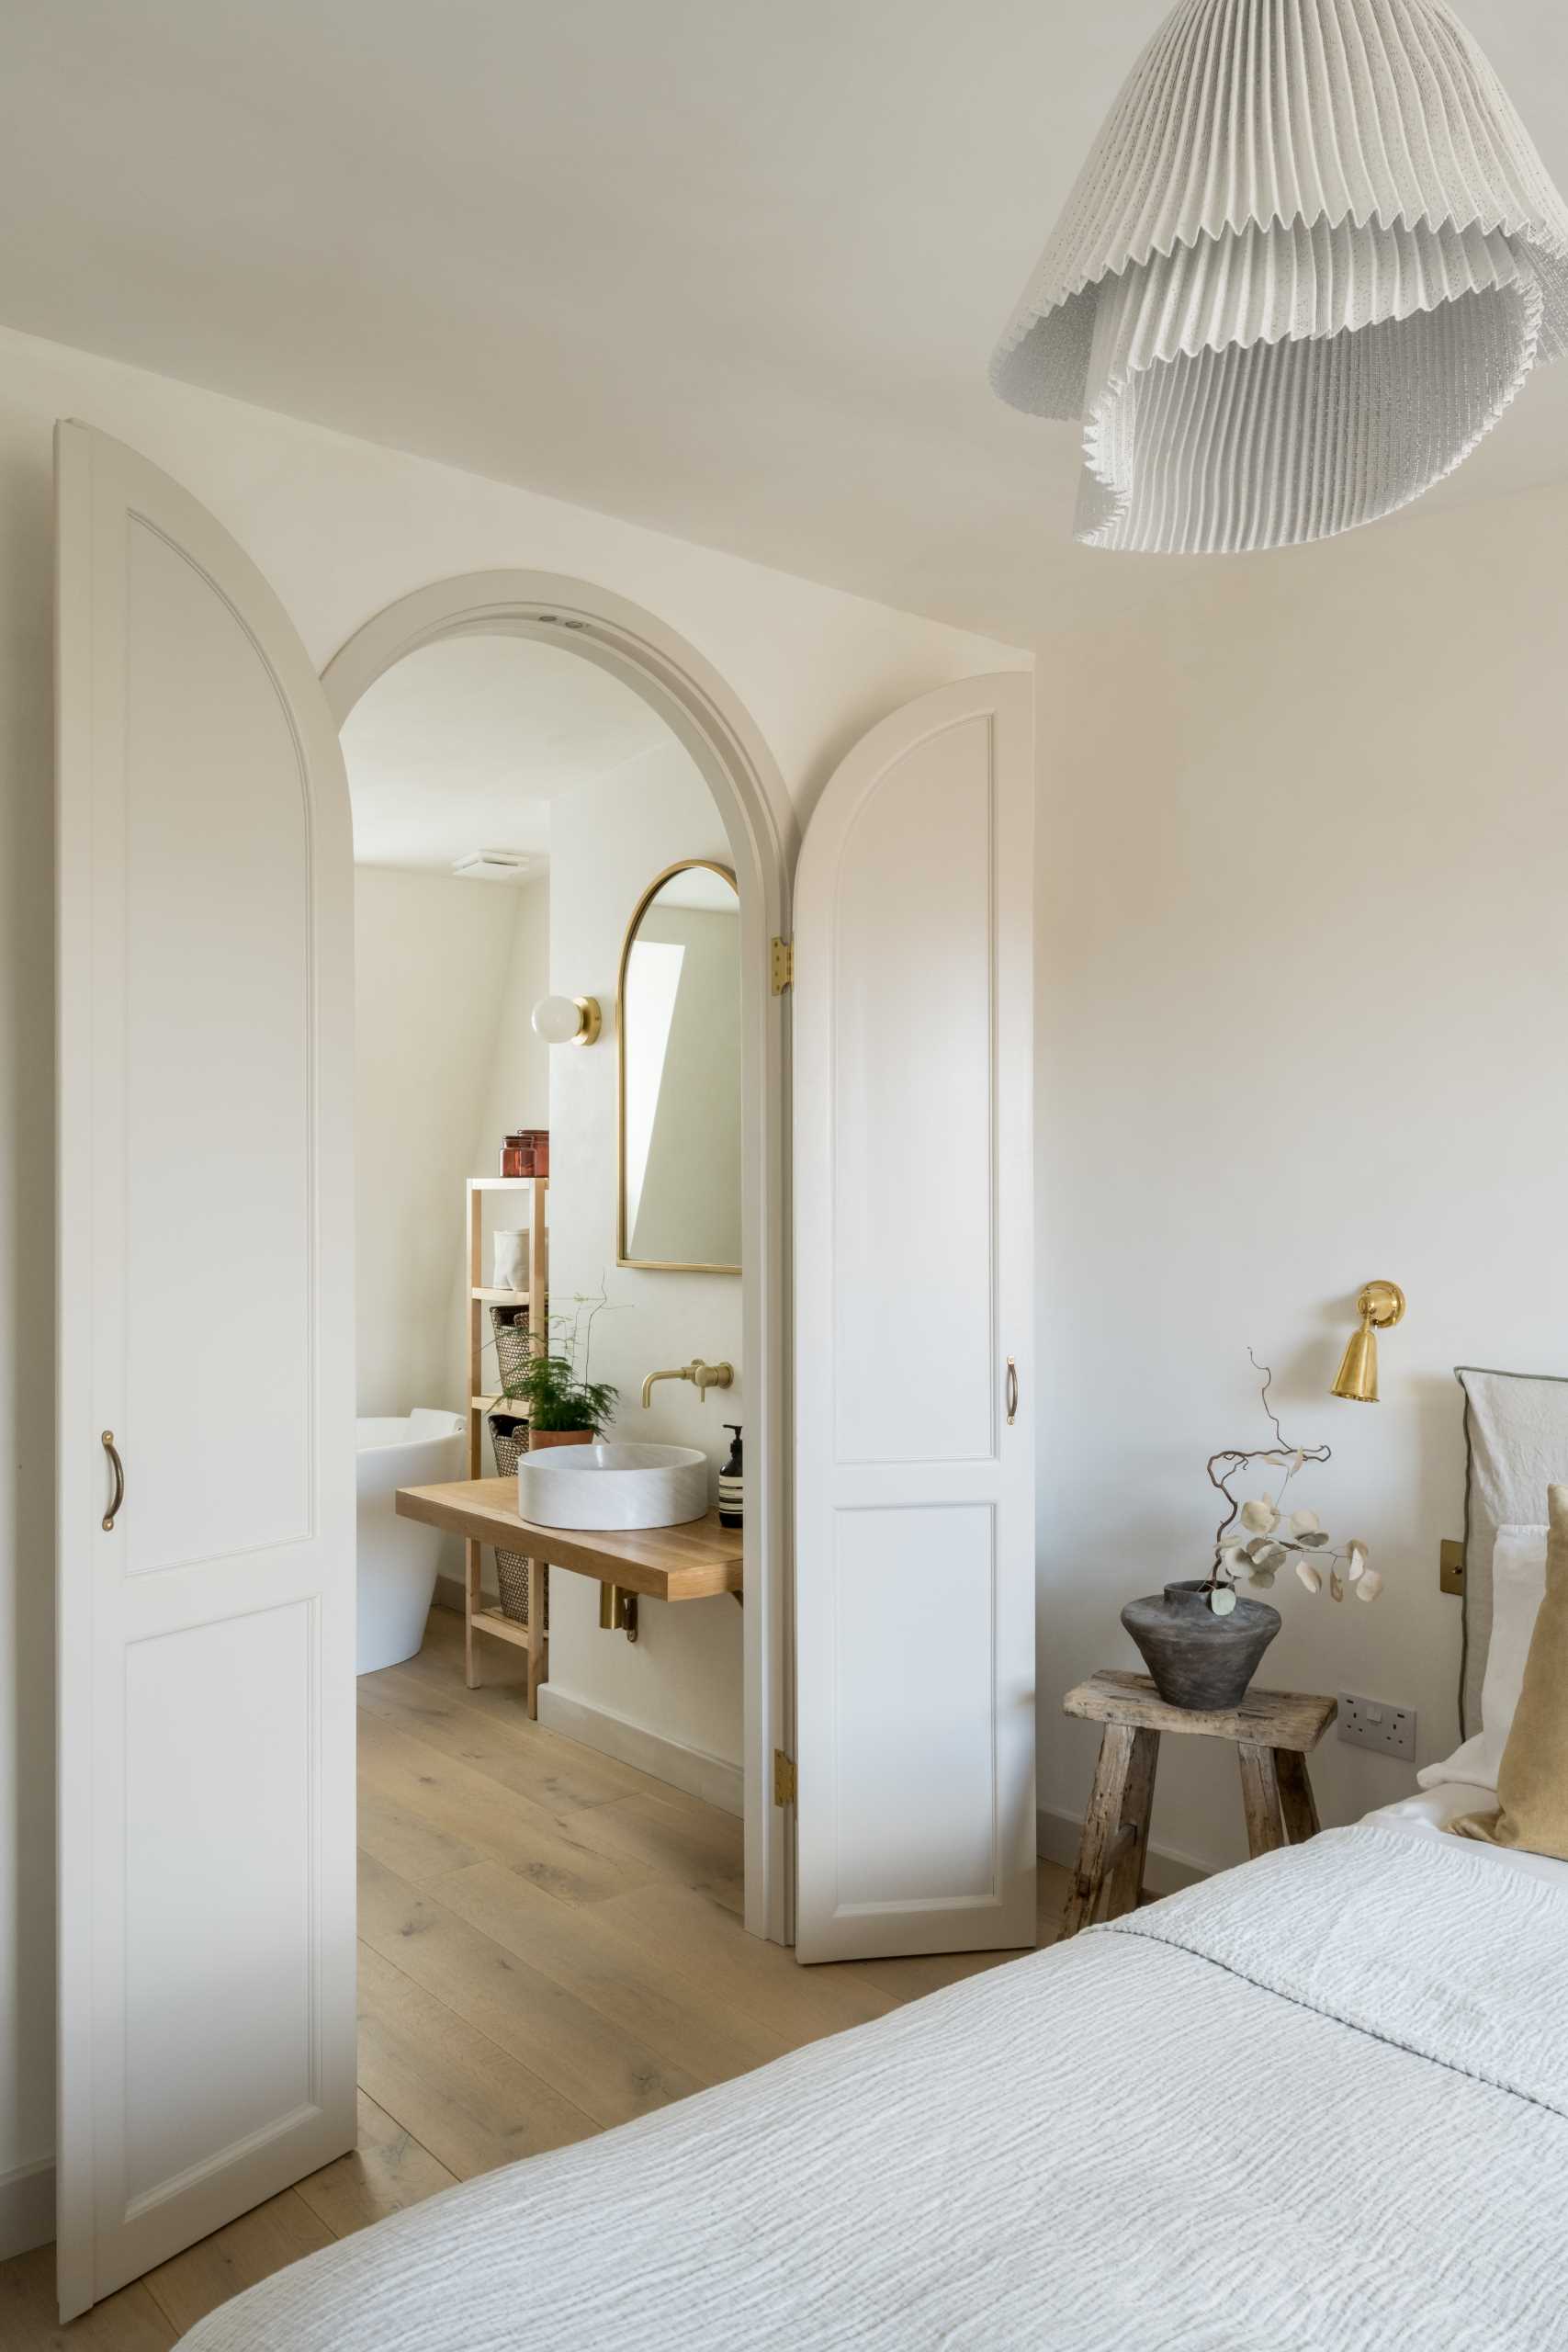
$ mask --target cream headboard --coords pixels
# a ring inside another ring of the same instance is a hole
[[[1466,1482],[1464,1609],[1466,1655],[1461,1695],[1464,1734],[1469,1736],[1481,1729],[1481,1694],[1492,1628],[1494,1551],[1498,1529],[1507,1524],[1540,1525],[1547,1517],[1546,1489],[1550,1484],[1568,1482],[1568,1376],[1517,1374],[1460,1366],[1455,1373],[1464,1396],[1468,1463]]]

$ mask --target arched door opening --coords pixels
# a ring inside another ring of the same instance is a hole
[[[772,989],[770,942],[787,933],[787,892],[794,859],[793,824],[776,769],[744,710],[695,651],[652,616],[587,583],[536,573],[462,576],[413,594],[373,617],[341,649],[321,683],[352,758],[352,716],[376,684],[412,656],[468,638],[513,638],[575,656],[630,689],[710,796],[739,897],[740,944],[740,1344],[737,1394],[745,1397],[746,1482],[741,1691],[746,1924],[752,1932],[790,1940],[792,1895],[785,1814],[773,1804],[771,1761],[774,1748],[790,1747],[786,1577],[786,1170],[784,1001]],[[640,1417],[636,1395],[623,1398],[615,1435],[636,1438]],[[660,1273],[621,1278],[652,1284],[716,1283],[718,1278]],[[606,1231],[602,1255],[615,1290],[616,1237]],[[589,985],[560,965],[554,977],[572,993]],[[716,1436],[726,1415],[723,1396],[705,1405]],[[600,1047],[606,1068],[616,1048],[612,1038]],[[526,1021],[529,1008],[511,1006],[509,1017]]]

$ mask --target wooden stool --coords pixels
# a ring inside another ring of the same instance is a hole
[[[1134,1910],[1140,1900],[1161,1733],[1169,1732],[1231,1740],[1236,1747],[1250,1857],[1312,1838],[1320,1826],[1304,1759],[1337,1714],[1337,1701],[1328,1697],[1253,1689],[1235,1711],[1210,1712],[1183,1709],[1161,1700],[1148,1677],[1101,1669],[1065,1698],[1064,1713],[1105,1724],[1075,1877],[1057,1940],[1065,1940],[1090,1923],[1103,1892],[1106,1920]]]

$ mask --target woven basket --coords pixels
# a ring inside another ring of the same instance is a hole
[[[494,1552],[502,1615],[525,1626],[530,1621],[531,1561],[528,1556],[498,1548]],[[498,1473],[505,1478],[515,1476],[519,1455],[528,1449],[529,1432],[527,1422],[497,1412],[490,1417],[491,1440]],[[548,1628],[547,1599],[544,1630]]]
[[[490,1310],[497,1355],[498,1386],[509,1396],[516,1394],[514,1383],[530,1356],[529,1316],[527,1307],[507,1307],[492,1306]]]

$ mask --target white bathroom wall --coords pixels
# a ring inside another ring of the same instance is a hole
[[[468,1401],[465,1227],[467,1177],[496,1172],[502,1135],[516,1125],[547,1124],[548,1056],[528,1026],[528,1011],[548,986],[548,877],[513,888],[411,870],[359,866],[355,872],[356,988],[356,1322],[358,1410],[364,1414],[404,1413],[418,1404],[464,1411]],[[439,1572],[455,1578],[462,1575],[461,1540],[443,1536]],[[496,1201],[487,1204],[487,1233],[499,1222]],[[485,1555],[485,1581],[494,1587],[493,1562]]]
[[[0,330],[0,1419],[13,1435],[0,1461],[0,2249],[48,2219],[53,2130],[52,1532],[53,1521],[51,575],[51,435],[56,417],[76,415],[129,442],[186,485],[236,537],[277,589],[319,669],[365,620],[403,594],[450,575],[515,565],[592,580],[653,611],[696,647],[745,705],[777,762],[795,812],[809,808],[839,755],[874,720],[915,694],[955,677],[1030,663],[1028,653],[521,489],[481,479],[37,339]]]
[[[717,1469],[729,1446],[724,1422],[746,1422],[739,1277],[641,1271],[616,1267],[616,1059],[614,1010],[618,963],[626,926],[644,889],[665,866],[688,856],[734,862],[709,789],[674,738],[643,758],[551,800],[551,984],[558,994],[598,996],[606,1016],[603,1038],[592,1048],[558,1048],[551,1057],[551,1302],[556,1314],[570,1312],[573,1294],[596,1295],[604,1284],[613,1304],[594,1322],[592,1371],[621,1391],[615,1434],[704,1447]],[[552,1578],[550,1680],[541,1697],[541,1714],[586,1737],[614,1743],[625,1727],[694,1755],[699,1785],[739,1807],[742,1720],[740,1611],[729,1596],[676,1605],[642,1604],[637,1643],[598,1628],[598,1588],[588,1580],[559,1572]],[[736,1386],[701,1401],[688,1384],[660,1383],[646,1413],[638,1393],[648,1372],[688,1363],[694,1356],[736,1365]]]
[[[1565,729],[1568,619],[1562,584],[1568,490],[1409,518],[1281,556],[1173,565],[1142,623],[1042,648],[1039,973],[1041,1270],[1041,1802],[1058,1838],[1083,1809],[1095,1736],[1059,1715],[1059,1696],[1095,1666],[1138,1663],[1117,1619],[1125,1600],[1205,1567],[1218,1513],[1203,1469],[1213,1451],[1268,1442],[1246,1351],[1271,1363],[1286,1434],[1333,1447],[1333,1463],[1297,1482],[1331,1532],[1367,1538],[1388,1583],[1374,1607],[1312,1600],[1289,1577],[1270,1595],[1286,1622],[1259,1677],[1272,1686],[1360,1693],[1416,1707],[1423,1761],[1454,1747],[1461,1609],[1438,1590],[1438,1541],[1464,1530],[1459,1363],[1568,1373],[1568,1107]],[[1167,1741],[1154,1841],[1213,1866],[1244,1851],[1234,1759],[1220,1745]],[[1376,1276],[1403,1285],[1409,1313],[1381,1342],[1383,1401],[1373,1408],[1328,1396],[1359,1284]],[[1330,1736],[1312,1766],[1326,1819],[1345,1820],[1410,1788],[1410,1770]]]
[[[502,1136],[522,1126],[547,1126],[549,1116],[550,1052],[531,1028],[532,1007],[549,991],[549,880],[547,869],[521,886],[496,888],[496,894],[513,901],[510,952],[499,993],[489,1070],[470,1156],[471,1173],[496,1173]]]
[[[465,1180],[483,1165],[475,1156],[483,1104],[493,1091],[508,975],[516,945],[519,891],[421,872],[361,866],[355,872],[356,993],[356,1261],[358,1408],[363,1414],[401,1414],[419,1404],[458,1409],[465,1404],[459,1286],[462,1278]]]

